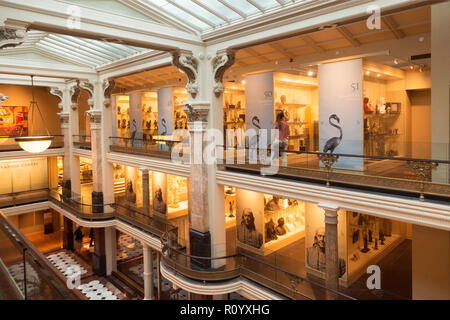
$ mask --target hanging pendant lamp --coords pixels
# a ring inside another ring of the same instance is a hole
[[[16,137],[15,140],[23,150],[32,153],[39,153],[44,151],[49,148],[54,137],[50,135],[48,130],[46,127],[47,136],[30,136]],[[35,111],[33,108],[37,109],[42,120],[44,124],[44,120],[41,113],[41,112],[37,103],[34,96],[34,83],[33,76],[31,76],[31,80],[32,86],[31,85],[32,95],[32,100],[30,103],[29,111],[33,110],[32,117],[33,115],[32,122],[32,126],[34,123],[34,115]]]

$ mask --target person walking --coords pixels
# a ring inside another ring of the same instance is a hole
[[[282,165],[287,167],[287,155],[286,151],[288,147],[288,138],[290,134],[290,130],[284,112],[277,113],[276,121],[274,125],[274,129],[276,129],[272,145],[272,150],[270,159],[272,163],[275,158],[278,159],[280,152],[282,156]]]
[[[81,227],[82,226],[79,226],[74,233],[75,243],[75,249],[79,254],[81,251],[83,237],[83,233]]]

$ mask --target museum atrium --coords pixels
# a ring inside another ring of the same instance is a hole
[[[450,1],[427,0],[0,0],[0,300],[450,300]]]

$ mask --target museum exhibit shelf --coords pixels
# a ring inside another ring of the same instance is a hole
[[[233,187],[229,187],[225,186],[224,188],[225,206],[225,214],[226,228],[228,228],[236,226],[236,189]]]

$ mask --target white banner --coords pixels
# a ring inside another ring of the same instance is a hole
[[[319,108],[320,130],[320,152],[362,155],[363,149],[362,106],[362,59],[346,61],[319,65]],[[334,167],[358,170],[362,170],[363,158],[350,158],[341,156]]]

